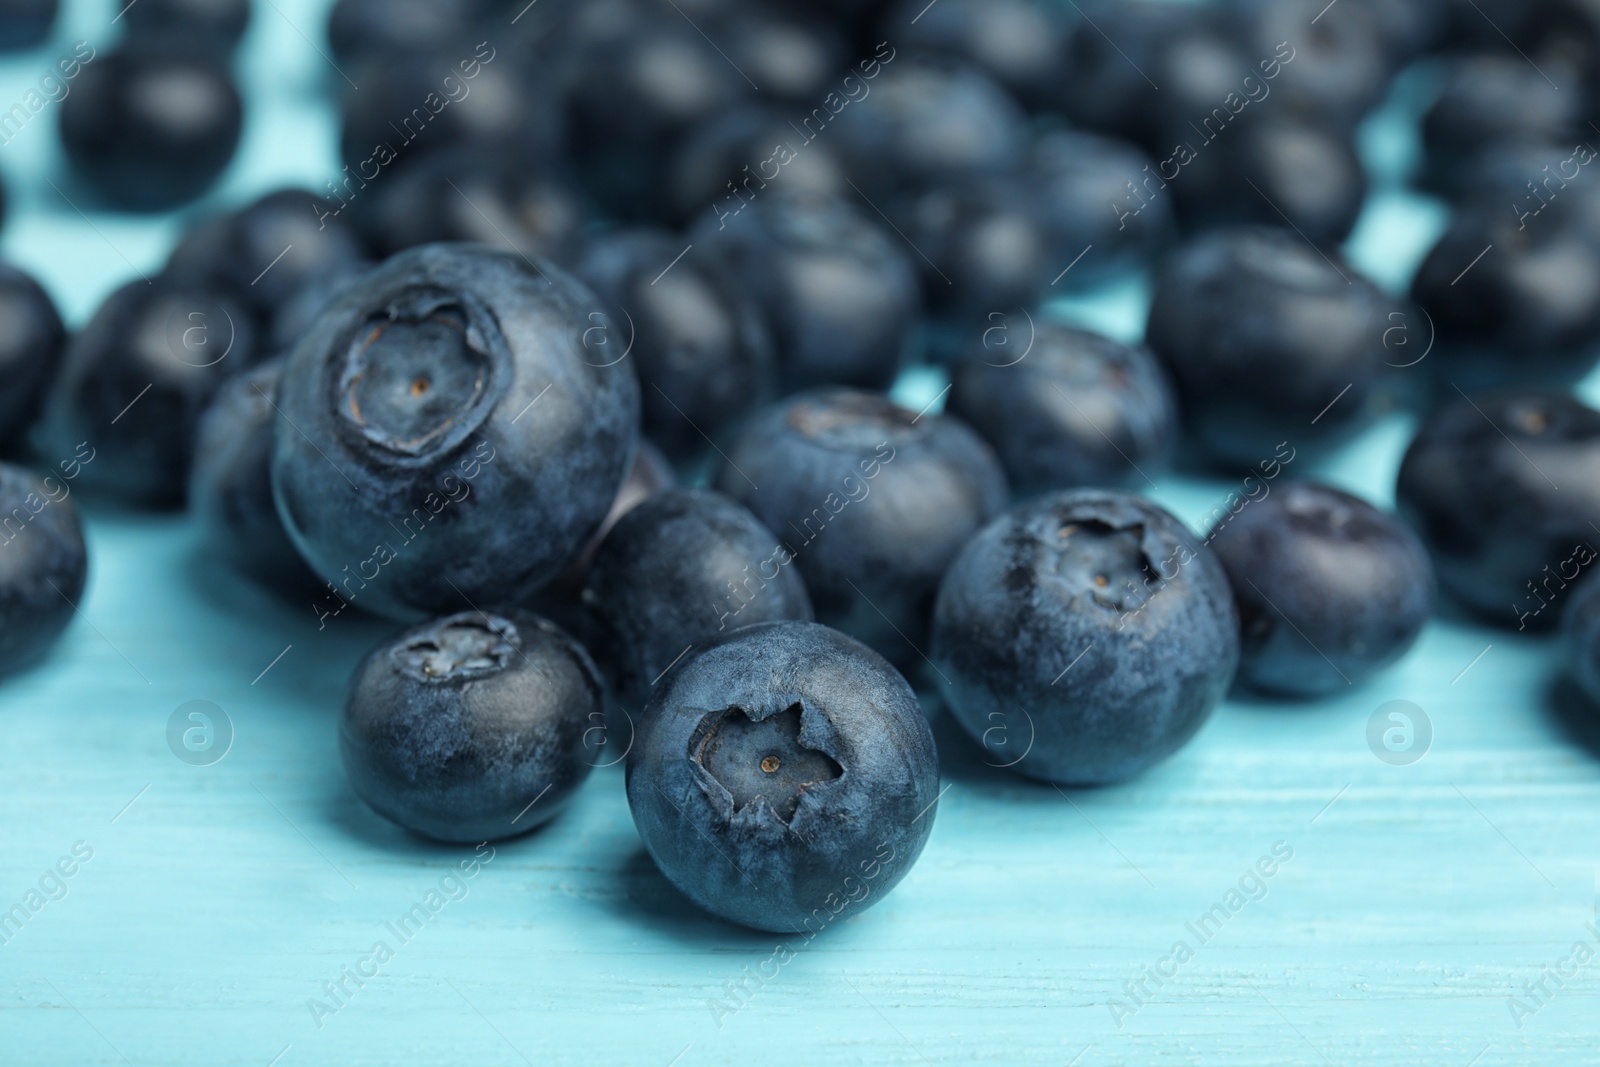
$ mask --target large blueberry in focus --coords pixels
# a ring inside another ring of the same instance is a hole
[[[224,54],[219,54],[208,39],[151,34],[134,37],[118,49],[98,57],[89,52],[59,107],[62,144],[73,171],[113,207],[158,212],[197,198],[215,182],[234,155],[243,128],[243,102]]]
[[[1565,614],[1565,633],[1569,672],[1589,699],[1600,707],[1600,582],[1592,578],[1585,581],[1570,603]]]
[[[430,621],[406,631],[372,650],[355,670],[339,730],[342,759],[356,793],[382,815],[423,836],[446,842],[479,842],[522,834],[548,821],[562,809],[594,766],[586,757],[585,732],[599,722],[603,707],[598,673],[580,645],[547,621],[525,613],[491,614],[469,611]]]
[[[1416,273],[1411,294],[1436,329],[1437,345],[1430,363],[1449,397],[1494,386],[1569,385],[1581,380],[1600,359],[1600,186],[1580,180],[1567,189],[1536,191],[1520,188],[1510,204],[1499,194],[1463,205]]]
[[[308,286],[324,286],[364,265],[364,251],[354,227],[334,213],[336,205],[302,189],[282,189],[264,196],[240,210],[216,217],[191,228],[169,257],[165,273],[223,292],[252,308],[264,324],[284,305]]]
[[[311,593],[320,583],[286,534],[274,503],[270,473],[277,414],[273,401],[287,360],[278,359],[232,378],[222,386],[198,424],[194,465],[189,482],[189,505],[200,523],[204,549],[262,585],[288,596]]]
[[[47,292],[28,274],[10,265],[0,264],[0,379],[7,383],[0,395],[0,448],[15,444],[39,416],[43,397],[60,369],[67,333],[56,307]]]
[[[0,514],[6,517],[0,528],[0,674],[7,674],[32,664],[47,652],[72,620],[86,584],[88,561],[82,526],[75,504],[69,499],[72,484],[55,473],[42,479],[24,468],[0,462]]]
[[[1009,496],[1005,475],[992,450],[969,427],[952,417],[909,412],[879,394],[843,389],[824,389],[794,397],[755,416],[732,445],[715,480],[716,487],[743,502],[779,539],[804,578],[819,620],[852,635],[907,669],[920,663],[927,621],[940,577],[969,537],[1003,510]]]
[[[1264,692],[1310,697],[1333,693],[1360,682],[1401,657],[1417,639],[1432,610],[1434,579],[1427,551],[1408,526],[1354,496],[1323,485],[1299,482],[1283,484],[1273,494],[1221,519],[1208,538],[1233,587],[1241,625],[1240,682]]]
[[[576,273],[596,291],[608,309],[608,318],[595,321],[588,333],[590,350],[616,360],[630,359],[640,380],[643,432],[672,458],[689,458],[704,450],[730,422],[770,399],[776,388],[777,372],[770,331],[762,312],[716,258],[696,254],[683,239],[663,231],[625,228],[592,240],[576,266]]]
[[[1382,368],[1381,331],[1389,299],[1354,269],[1322,254],[1290,229],[1243,227],[1208,231],[1179,249],[1163,266],[1157,281],[1147,328],[1147,342],[1173,373],[1187,429],[1213,461],[1251,465],[1268,457],[1286,440],[1298,448],[1336,441],[1362,423]]]
[[[723,260],[734,277],[754,296],[770,322],[785,383],[791,390],[832,383],[885,389],[895,380],[922,304],[917,275],[898,237],[854,207],[834,199],[770,192],[731,213],[716,204],[690,235],[693,242]]]
[[[939,791],[937,755],[930,729],[910,687],[880,656],[842,634],[808,622],[776,622],[745,628],[698,649],[668,673],[655,690],[627,762],[628,801],[643,844],[666,877],[700,907],[734,923],[775,932],[815,933],[875,903],[910,871],[930,833]]]
[[[427,245],[394,256],[332,302],[296,349],[282,384],[273,478],[280,514],[303,556],[347,600],[378,613],[404,618],[461,606],[521,602],[561,570],[603,520],[629,467],[638,439],[638,386],[628,362],[609,365],[583,343],[599,303],[591,292],[551,263],[536,267],[517,254],[472,245]]]
[[[893,47],[884,46],[877,57],[885,60],[875,81],[866,84],[859,99],[843,109],[827,130],[828,137],[838,139],[852,179],[863,195],[878,203],[895,193],[923,189],[938,183],[1002,171],[1020,162],[1026,147],[1026,119],[1012,96],[980,69],[933,54],[895,56]]]
[[[1441,587],[1452,597],[1490,622],[1520,630],[1548,630],[1558,622],[1561,600],[1571,595],[1569,587],[1593,567],[1600,543],[1600,413],[1561,392],[1519,391],[1457,400],[1434,413],[1419,430],[1401,465],[1396,504],[1431,552]]]
[[[52,458],[70,455],[84,441],[96,450],[99,458],[85,467],[81,484],[92,485],[135,505],[168,508],[182,504],[189,474],[196,426],[214,394],[227,379],[250,365],[257,355],[252,315],[233,300],[179,278],[162,275],[150,282],[136,280],[111,293],[84,329],[69,341],[61,371],[48,397],[41,444]]]
[[[1145,500],[1125,493],[1089,489],[1047,495],[1013,510],[970,541],[942,581],[934,622],[932,656],[949,685],[943,692],[959,724],[1001,765],[1025,775],[1063,784],[1090,785],[1126,779],[1172,754],[1195,734],[1230,687],[1239,658],[1238,620],[1226,575],[1216,557],[1167,512]]]
[[[583,602],[599,626],[592,646],[615,681],[619,697],[639,706],[648,697],[651,686],[692,645],[747,625],[780,620],[812,620],[812,607],[803,581],[774,534],[743,506],[722,493],[701,489],[672,489],[654,495],[624,516],[603,542],[591,568]]]
[[[972,348],[954,370],[946,411],[966,421],[993,445],[1017,493],[1090,486],[1129,487],[1156,475],[1167,463],[1178,435],[1176,402],[1166,373],[1147,348],[1126,346],[1103,336],[1039,318],[1028,349],[1020,347],[1026,338],[1011,338],[1004,347],[980,344]]]

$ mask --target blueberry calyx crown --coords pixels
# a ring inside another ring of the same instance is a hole
[[[506,669],[513,655],[521,651],[520,633],[512,622],[500,616],[465,612],[432,622],[392,650],[391,655],[402,671],[421,681],[429,683],[460,682],[493,676]]]
[[[802,705],[796,703],[758,720],[745,708],[733,707],[706,714],[690,743],[690,757],[731,794],[735,813],[743,810],[760,798],[785,823],[791,822],[807,787],[842,777],[844,768],[828,754],[808,746],[800,739]]]
[[[919,416],[884,397],[866,393],[840,392],[796,404],[788,414],[787,424],[804,438],[846,451],[869,450],[886,441],[903,441],[919,435],[925,428],[917,425]]]
[[[483,420],[501,389],[504,344],[492,319],[466,294],[455,295],[432,289],[411,289],[392,299],[383,311],[368,318],[350,344],[340,375],[336,402],[339,417],[369,442],[404,457],[424,457],[455,446]]]
[[[1056,532],[1056,543],[1050,547],[1054,557],[1050,570],[1076,595],[1086,596],[1102,607],[1125,613],[1138,609],[1163,582],[1145,548],[1146,526],[1138,522],[1120,525],[1098,518],[1061,521]]]

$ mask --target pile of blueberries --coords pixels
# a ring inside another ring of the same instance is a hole
[[[908,871],[928,838],[941,789],[930,716],[945,708],[991,764],[1062,787],[1118,782],[1173,754],[1233,689],[1306,700],[1347,691],[1408,652],[1443,594],[1487,623],[1532,633],[1566,624],[1572,678],[1600,703],[1600,416],[1571,393],[1600,360],[1600,187],[1590,172],[1600,113],[1600,7],[1583,0],[1081,0],[538,0],[338,0],[326,32],[329,88],[342,94],[342,171],[321,190],[284,190],[190,226],[158,276],[121,287],[71,336],[34,280],[0,267],[0,438],[35,467],[0,465],[0,667],[37,660],[71,618],[86,577],[85,541],[64,480],[140,508],[190,507],[230,565],[327,620],[351,608],[409,624],[356,666],[339,733],[354,790],[386,818],[434,840],[473,842],[529,831],[558,813],[611,743],[626,748],[627,795],[642,841],[669,880],[710,912],[759,929],[806,930],[869,905]],[[135,0],[122,42],[84,65],[58,116],[73,180],[105,207],[164,211],[203,194],[234,156],[244,109],[229,57],[252,15],[248,0]],[[1355,133],[1398,83],[1426,96],[1418,186],[1449,204],[1451,222],[1404,297],[1384,291],[1339,256],[1367,197]],[[1399,517],[1298,474],[1398,403],[1422,417],[1398,478]],[[1148,274],[1154,287],[1144,344],[1126,344],[1065,323],[1047,301]],[[1135,491],[1173,462],[1243,482],[1202,536]],[[0,1],[0,44],[22,48],[47,33],[55,3]],[[946,390],[919,412],[889,393],[911,366]]]

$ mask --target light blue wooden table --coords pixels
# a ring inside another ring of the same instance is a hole
[[[365,809],[345,784],[333,730],[350,666],[388,627],[345,616],[319,633],[313,617],[198,564],[188,520],[89,510],[92,576],[79,618],[47,665],[0,688],[0,909],[40,904],[0,945],[0,1065],[84,1065],[713,1064],[1317,1064],[1555,1065],[1600,1063],[1600,961],[1574,961],[1600,906],[1600,719],[1550,700],[1555,649],[1545,641],[1438,618],[1403,664],[1341,698],[1308,707],[1231,701],[1171,763],[1123,787],[1067,794],[1004,776],[938,722],[948,788],[922,862],[885,902],[809,943],[737,931],[697,914],[670,890],[641,851],[615,767],[595,773],[567,814],[543,831],[485,853],[416,843]],[[179,223],[77,213],[54,146],[54,115],[43,111],[0,154],[19,212],[3,236],[4,255],[37,271],[78,324],[116,283],[158,267]],[[262,0],[244,60],[251,101],[246,143],[215,202],[236,202],[282,181],[319,185],[335,173],[332,118],[319,96],[334,74],[305,39],[320,40],[320,0]],[[1438,208],[1388,188],[1376,196],[1350,252],[1383,283],[1399,287],[1444,220]],[[1319,473],[1385,504],[1411,423],[1389,416]],[[81,39],[107,43],[112,5],[82,2],[46,49],[0,63],[0,111]],[[221,706],[235,734],[224,759],[203,768],[176,759],[166,737],[173,711],[195,699]],[[1414,701],[1432,726],[1426,756],[1406,766],[1378,759],[1368,741],[1369,718],[1389,700]],[[1136,288],[1071,302],[1065,310],[1118,334],[1138,333],[1143,296]],[[1228,482],[1166,477],[1154,495],[1194,523],[1228,498]],[[1383,120],[1363,135],[1370,159],[1392,176],[1410,151],[1403,123]],[[926,375],[902,383],[908,399],[939,391]],[[396,934],[417,904],[428,920]]]

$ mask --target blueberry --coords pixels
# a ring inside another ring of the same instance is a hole
[[[367,191],[360,191],[348,204],[351,218],[371,248],[385,256],[426,243],[464,241],[501,246],[523,254],[568,263],[578,249],[580,232],[592,214],[587,200],[558,162],[508,150],[504,144],[460,146],[409,161]]]
[[[0,376],[8,385],[0,397],[0,447],[14,446],[37,418],[44,396],[59,370],[66,341],[66,330],[52,299],[32,277],[16,267],[0,263]]]
[[[832,118],[831,109],[819,108],[806,125],[807,135],[837,138],[853,180],[864,196],[877,203],[896,193],[923,189],[940,182],[1002,171],[1021,162],[1027,144],[1025,116],[1013,98],[981,70],[941,56],[900,54],[886,45],[873,55],[881,63],[874,81],[862,82],[857,97]]]
[[[1185,424],[1211,460],[1251,465],[1274,454],[1285,440],[1297,449],[1333,442],[1361,424],[1382,369],[1381,329],[1389,299],[1352,268],[1310,246],[1292,230],[1246,226],[1209,231],[1187,243],[1164,264],[1157,280],[1147,330],[1148,343],[1173,373]]]
[[[1481,47],[1503,49],[1508,41],[1515,50],[1548,74],[1558,84],[1581,85],[1591,96],[1600,83],[1600,14],[1589,0],[1528,0],[1516,3],[1500,0],[1496,3],[1479,0],[1483,5],[1482,15],[1496,18],[1496,24],[1490,34],[1482,34],[1483,25],[1472,27],[1482,35],[1476,43]]]
[[[568,147],[588,189],[610,213],[629,220],[656,221],[669,215],[668,186],[663,177],[675,148],[696,124],[752,92],[750,85],[690,20],[668,8],[648,8],[623,23],[623,32],[588,41],[571,61],[574,72],[568,89]]]
[[[524,158],[547,158],[560,150],[564,120],[555,95],[534,68],[498,51],[492,40],[452,35],[405,52],[369,55],[351,72],[359,88],[346,86],[342,106],[341,154],[347,170],[330,194],[344,201],[373,195],[372,185],[392,169],[404,167],[427,153],[461,151],[488,145]]]
[[[899,665],[915,666],[940,577],[967,539],[1004,509],[1008,492],[1004,473],[991,448],[956,418],[905,411],[880,394],[844,389],[824,389],[798,396],[756,415],[730,447],[715,486],[744,503],[781,541],[780,566],[790,556],[804,579],[819,620],[860,639]]]
[[[82,526],[74,503],[70,500],[71,482],[55,475],[42,480],[24,468],[0,462],[0,514],[6,517],[0,528],[0,674],[10,674],[33,664],[47,653],[71,621],[86,587],[88,561]]]
[[[353,789],[376,811],[409,830],[439,841],[471,843],[526,833],[551,819],[565,806],[590,772],[583,736],[603,712],[597,671],[580,645],[547,621],[528,614],[485,614],[471,610],[415,626],[372,650],[355,670],[340,726],[340,749]]]
[[[1354,496],[1323,485],[1296,481],[1220,520],[1208,538],[1233,587],[1241,625],[1240,682],[1263,692],[1310,697],[1330,694],[1360,682],[1401,657],[1415,642],[1432,611],[1434,581],[1428,553],[1409,527]]]
[[[735,283],[722,263],[685,247],[688,241],[663,231],[624,228],[590,242],[575,271],[604,301],[609,313],[588,336],[598,359],[631,360],[641,385],[643,432],[671,457],[688,459],[701,452],[732,422],[771,397],[776,387],[776,361],[769,327],[757,304]]]
[[[43,429],[45,449],[52,455],[69,455],[83,441],[93,447],[100,457],[83,471],[83,484],[92,485],[133,504],[155,507],[180,506],[185,496],[197,424],[221,384],[256,358],[256,333],[250,313],[231,299],[179,278],[162,275],[150,282],[136,280],[111,293],[84,329],[69,340],[60,373],[49,394]]]
[[[1459,174],[1452,173],[1452,197],[1457,210],[1463,212],[1479,210],[1503,211],[1508,203],[1520,220],[1525,214],[1530,222],[1543,214],[1543,208],[1553,196],[1571,187],[1593,187],[1596,181],[1595,168],[1591,166],[1597,155],[1592,140],[1564,141],[1537,138],[1496,142],[1495,151],[1478,154],[1465,161]]]
[[[717,204],[689,236],[695,245],[720,259],[762,307],[772,329],[784,383],[790,390],[830,383],[885,389],[895,380],[921,308],[917,275],[898,238],[847,202],[769,192],[745,206],[728,211]]]
[[[593,619],[581,606],[581,593],[587,583],[590,569],[604,539],[622,518],[648,499],[676,484],[676,475],[667,458],[649,440],[641,438],[628,475],[618,490],[607,516],[561,573],[525,604],[530,610],[556,623],[588,645],[592,643]]]
[[[273,500],[270,472],[275,427],[278,417],[273,401],[287,360],[278,359],[232,378],[223,385],[201,419],[196,435],[195,460],[189,483],[189,505],[200,523],[203,547],[239,572],[284,595],[295,596],[315,590],[321,584],[303,561],[284,529]]]
[[[769,186],[792,194],[816,197],[844,197],[852,195],[841,157],[824,139],[807,137],[800,121],[804,112],[749,103],[710,116],[687,136],[674,156],[668,175],[672,218],[686,222],[716,204],[718,217],[740,211],[748,200],[760,195]]]
[[[0,51],[17,51],[31,48],[47,40],[58,14],[59,0],[6,0],[0,7]]]
[[[1561,86],[1546,79],[1537,69],[1515,54],[1494,52],[1452,57],[1445,68],[1444,82],[1437,98],[1424,117],[1422,131],[1425,154],[1424,185],[1443,193],[1459,193],[1463,180],[1481,160],[1502,153],[1508,144],[1529,141],[1577,142],[1588,132],[1584,124],[1585,102],[1580,88],[1565,80]]]
[[[118,208],[146,211],[166,210],[194,199],[211,187],[233,157],[242,131],[243,103],[225,59],[202,40],[142,35],[82,66],[69,94],[59,103],[62,144],[73,170],[105,200]]]
[[[1021,178],[1033,188],[1043,213],[1042,224],[1051,235],[1050,245],[1068,257],[1051,268],[1047,277],[1052,293],[1084,288],[1149,264],[1168,241],[1172,232],[1172,201],[1151,158],[1130,141],[1074,130],[1052,130],[1035,139]]]
[[[1243,93],[1243,78],[1258,73],[1252,65],[1257,59],[1281,63],[1272,52],[1260,57],[1246,57],[1237,42],[1238,26],[1228,24],[1214,4],[1172,4],[1162,0],[1087,0],[1079,5],[1084,17],[1074,26],[1063,62],[1062,104],[1073,122],[1098,132],[1131,139],[1153,153],[1171,154],[1173,130],[1204,119],[1232,93]]]
[[[1393,71],[1393,58],[1384,32],[1372,9],[1376,4],[1354,3],[1329,9],[1319,0],[1231,0],[1227,18],[1238,27],[1240,45],[1251,62],[1273,58],[1283,63],[1278,76],[1271,81],[1274,114],[1291,112],[1332,126],[1340,131],[1350,131],[1381,100]],[[1202,115],[1224,101],[1220,98],[1202,110]],[[1251,74],[1266,72],[1258,66]]]
[[[215,217],[191,228],[169,256],[166,272],[226,294],[252,308],[264,326],[281,306],[308,286],[322,286],[365,265],[362,244],[353,227],[333,214],[334,204],[302,189],[281,189],[260,198],[243,209]]]
[[[1238,620],[1226,575],[1214,554],[1196,541],[1176,518],[1146,500],[1122,492],[1089,489],[1050,494],[1015,509],[973,537],[950,568],[939,591],[931,653],[949,687],[943,691],[958,723],[1002,764],[1026,776],[1064,784],[1089,785],[1124,780],[1172,754],[1196,733],[1230,686],[1239,659]]]
[[[623,517],[603,542],[591,569],[582,601],[598,625],[593,644],[614,682],[618,697],[638,707],[648,698],[652,684],[693,644],[712,640],[730,630],[771,621],[813,619],[812,607],[800,573],[784,562],[778,538],[744,507],[723,493],[701,489],[670,489],[650,497]]]
[[[469,245],[428,245],[394,256],[328,305],[296,349],[281,387],[273,478],[279,509],[290,535],[315,570],[338,587],[338,596],[376,613],[405,618],[460,606],[520,602],[560,572],[604,518],[629,467],[638,436],[638,387],[628,362],[607,366],[584,346],[584,335],[600,306],[591,292],[549,262],[537,267],[517,254]]]
[[[900,0],[883,23],[883,36],[912,50],[937,52],[961,58],[983,69],[1031,108],[1052,109],[1059,104],[1062,56],[1071,29],[1063,7],[1024,0],[945,0],[930,7],[925,0]]]
[[[1600,546],[1600,478],[1600,413],[1565,394],[1526,390],[1457,400],[1427,418],[1407,452],[1398,477],[1397,500],[1402,515],[1414,526],[1431,553],[1442,589],[1488,621],[1520,630],[1548,629],[1556,624],[1560,608],[1551,606],[1569,595],[1568,588],[1595,559]]]
[[[981,334],[997,315],[1015,314],[1020,308],[1033,305],[1047,291],[1052,274],[1081,248],[1069,253],[1053,241],[1038,200],[1026,180],[1018,176],[993,175],[941,183],[916,196],[904,210],[900,228],[920,254],[926,307],[948,333],[960,338]]]
[[[815,933],[864,909],[896,885],[916,861],[931,830],[939,791],[937,755],[930,729],[908,684],[883,659],[843,634],[805,622],[776,622],[741,629],[700,648],[670,671],[655,690],[627,762],[627,793],[640,838],[664,875],[699,906],[724,919],[766,931]]]
[[[1449,31],[1449,8],[1452,0],[1354,0],[1354,5],[1364,10],[1389,53],[1393,66],[1433,50],[1443,43]]]
[[[1349,236],[1359,217],[1368,187],[1352,134],[1324,122],[1277,114],[1263,114],[1204,149],[1169,184],[1179,222],[1189,231],[1217,225],[1248,223],[1279,225],[1285,220],[1306,239],[1325,247],[1336,247]]]
[[[1510,204],[1498,196],[1464,205],[1421,265],[1412,285],[1412,298],[1426,313],[1436,332],[1436,348],[1430,364],[1443,384],[1471,392],[1498,385],[1566,385],[1582,380],[1600,358],[1600,190],[1591,181],[1562,189],[1553,184],[1541,193],[1526,191]]]
[[[236,44],[243,35],[251,16],[251,0],[138,0],[122,10],[131,31],[164,33],[203,34],[230,46]]]
[[[333,56],[341,62],[353,62],[370,55],[393,55],[433,46],[442,39],[455,36],[485,17],[489,4],[484,0],[338,0],[330,12],[327,33]]]
[[[731,3],[707,25],[707,34],[759,91],[761,97],[814,107],[833,91],[849,56],[843,35],[826,20],[771,4]]]
[[[1583,583],[1565,611],[1565,631],[1569,671],[1589,700],[1600,706],[1600,582],[1590,579]]]
[[[1176,403],[1167,375],[1147,348],[1124,345],[1103,336],[1040,318],[1031,333],[1012,338],[1004,347],[980,344],[969,351],[955,369],[945,411],[966,421],[994,446],[1013,488],[1021,494],[1088,486],[1122,487],[1144,482],[1166,466],[1178,434]],[[1013,323],[1018,334],[1026,327]]]
[[[1549,8],[1540,0],[1531,3],[1525,0],[1448,0],[1446,4],[1449,24],[1447,43],[1456,46],[1466,45],[1481,48],[1502,48],[1508,39],[1522,37],[1527,23],[1548,14]]]

